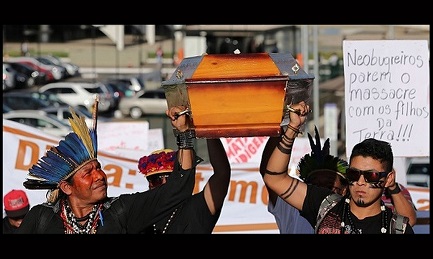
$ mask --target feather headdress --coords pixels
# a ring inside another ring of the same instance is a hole
[[[61,181],[67,179],[77,172],[84,165],[93,160],[97,159],[97,124],[98,98],[96,98],[93,108],[93,125],[89,128],[86,123],[84,117],[79,117],[71,107],[70,109],[72,116],[69,120],[73,131],[68,134],[65,139],[60,141],[58,146],[50,148],[42,158],[29,169],[29,176],[23,184],[26,189],[56,189]]]
[[[334,156],[330,155],[330,142],[329,138],[325,140],[324,144],[322,149],[320,137],[316,126],[315,128],[315,137],[316,143],[314,143],[312,136],[308,133],[309,140],[311,149],[311,153],[306,155],[301,158],[298,164],[298,169],[302,180],[306,181],[312,173],[316,172],[320,170],[331,170],[335,172],[344,178],[346,169],[348,167],[348,163],[344,160]]]

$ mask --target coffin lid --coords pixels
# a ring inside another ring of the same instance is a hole
[[[168,80],[162,82],[162,87],[166,86],[179,84],[210,83],[219,83],[223,81],[242,81],[285,80],[296,84],[296,86],[307,87],[312,83],[314,76],[306,73],[299,65],[290,53],[248,53],[246,54],[205,54],[198,56],[184,58],[172,75]],[[212,69],[200,69],[206,66]],[[207,73],[200,73],[201,70],[205,70]],[[270,69],[262,69],[267,67]]]

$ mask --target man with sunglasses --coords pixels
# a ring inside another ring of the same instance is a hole
[[[148,228],[142,233],[147,234],[211,234],[219,218],[228,189],[230,181],[231,169],[224,147],[220,139],[207,139],[207,146],[210,162],[214,172],[201,191],[197,192],[198,185],[195,188],[195,193],[186,199],[178,206],[173,210],[171,214],[154,223],[151,227]],[[174,162],[176,158],[176,152],[168,149],[154,151],[148,156],[144,156],[139,159],[138,166],[140,172],[145,175],[149,183],[149,189],[153,190],[165,184],[174,169]],[[189,148],[183,145],[182,137],[177,137],[177,142],[180,149],[187,149],[192,148],[192,143]],[[194,138],[191,135],[186,138]],[[189,118],[188,114],[184,115]]]
[[[387,234],[393,232],[391,225],[395,225],[396,219],[392,210],[385,206],[381,198],[384,189],[395,184],[395,172],[393,172],[393,155],[391,147],[387,142],[374,139],[367,139],[354,146],[349,161],[349,167],[346,171],[346,177],[349,182],[349,192],[341,199],[335,201],[336,205],[327,212],[316,227],[321,203],[333,193],[331,189],[306,184],[287,174],[287,170],[291,155],[293,144],[300,131],[300,127],[305,123],[307,115],[310,111],[309,106],[303,101],[290,107],[294,112],[289,112],[290,120],[287,128],[265,166],[263,178],[266,186],[276,193],[285,201],[299,210],[301,215],[306,218],[319,234]],[[412,227],[408,224],[404,224],[405,228],[401,231],[408,234],[414,233]],[[409,218],[403,217],[407,222]]]

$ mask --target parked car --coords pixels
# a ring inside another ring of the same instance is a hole
[[[72,131],[70,125],[63,122],[59,120],[54,116],[43,111],[27,110],[15,110],[3,114],[3,118],[34,127],[46,133],[54,135],[60,137],[64,137]]]
[[[7,106],[13,110],[19,110],[23,109],[36,110],[43,108],[52,106],[53,107],[67,106],[69,105],[60,100],[55,98],[57,96],[45,93],[41,93],[37,91],[14,91],[12,92],[3,93],[3,104]]]
[[[112,87],[114,90],[115,91],[119,93],[119,97],[121,98],[126,97],[132,97],[136,92],[128,88],[130,87],[125,83],[121,82],[117,82],[109,80],[106,81],[104,81],[104,84]]]
[[[69,106],[68,104],[64,102],[60,99],[58,97],[56,94],[47,93],[43,93],[38,91],[30,91],[27,93],[33,97],[33,98],[38,99],[39,99],[50,106],[51,107],[58,107]]]
[[[107,82],[115,84],[123,84],[127,86],[129,90],[136,92],[138,92],[145,89],[145,85],[143,81],[138,77],[127,77],[123,78],[111,78],[107,79]]]
[[[15,91],[11,92],[3,93],[3,104],[7,105],[10,109],[15,110],[27,109],[32,110],[36,110],[42,108],[44,108],[50,106],[50,103],[44,100],[38,99],[40,98],[35,98],[30,92],[20,91]]]
[[[406,174],[407,182],[408,185],[413,185],[423,187],[430,187],[430,162],[429,158],[412,158]]]
[[[14,88],[15,86],[15,82],[14,75],[13,71],[8,71],[6,66],[3,63],[3,91],[7,91]]]
[[[107,88],[103,85],[99,83],[71,82],[55,82],[43,86],[39,88],[39,92],[46,93],[55,94],[61,100],[71,106],[74,107],[78,106],[86,108],[88,111],[92,112],[93,106],[97,94],[99,97],[99,101],[98,110],[102,112],[109,111],[112,106],[113,108],[114,102],[113,97]]]
[[[46,75],[43,71],[39,71],[26,64],[17,62],[4,62],[5,64],[9,64],[12,68],[21,73],[25,74],[30,77],[34,79],[34,85],[42,85],[48,83],[48,81],[46,77]]]
[[[12,68],[9,64],[5,63],[3,63],[3,70],[7,77],[10,78],[10,81],[7,81],[6,89],[19,88],[25,88],[30,87],[34,85],[34,80],[28,76]]]
[[[34,57],[34,58],[43,64],[51,66],[54,66],[58,68],[61,72],[61,77],[62,79],[70,77],[66,69],[63,65],[57,64],[50,59],[44,57],[38,56]]]
[[[26,64],[38,71],[42,71],[42,72],[46,73],[48,81],[50,82],[57,81],[63,79],[61,69],[58,68],[60,67],[49,65],[43,64],[33,57],[16,57],[12,58],[8,58],[6,61],[11,62],[17,62]]]
[[[134,119],[137,119],[141,117],[146,114],[164,114],[168,107],[166,98],[165,97],[165,93],[163,89],[155,89],[146,91],[142,90],[132,97],[122,98],[119,104],[119,109],[123,117],[124,116],[129,116]]]
[[[50,55],[45,55],[40,57],[50,61],[54,64],[61,66],[62,66],[66,69],[66,73],[67,77],[75,77],[80,75],[79,68],[79,66],[75,64],[70,62],[62,61],[59,57]]]
[[[43,111],[47,113],[48,114],[54,115],[58,119],[66,123],[67,124],[69,124],[69,118],[72,118],[72,115],[70,111],[70,106],[63,106],[59,107],[49,107],[41,109]],[[74,110],[76,114],[84,118],[87,125],[90,127],[93,125],[93,120],[92,115],[86,108],[80,107],[75,107]],[[102,117],[98,117],[98,122],[103,122],[108,120]]]

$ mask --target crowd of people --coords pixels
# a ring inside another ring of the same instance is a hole
[[[230,164],[220,139],[206,139],[213,174],[201,191],[194,193],[196,167],[202,160],[194,148],[195,131],[191,128],[192,122],[187,107],[179,106],[170,107],[165,113],[176,131],[178,150],[162,149],[141,157],[137,162],[137,167],[147,180],[149,189],[145,191],[111,197],[107,196],[107,177],[97,157],[97,99],[94,106],[94,124],[89,128],[84,119],[72,112],[71,125],[73,130],[56,146],[51,147],[29,170],[29,176],[23,184],[26,189],[47,189],[47,202],[30,207],[26,193],[22,190],[13,190],[4,196],[4,209],[7,216],[3,219],[3,233],[40,234],[114,234],[118,233],[145,234],[192,233],[211,234],[220,216],[229,187],[231,172]],[[312,153],[304,155],[298,165],[298,177],[293,177],[287,172],[293,145],[310,112],[309,105],[303,101],[291,105],[289,112],[290,122],[279,137],[270,137],[263,152],[260,167],[260,172],[269,194],[268,211],[273,214],[280,232],[286,234],[307,233],[327,234],[414,233],[412,227],[416,222],[415,209],[407,193],[402,192],[403,187],[396,182],[396,174],[393,168],[393,153],[390,143],[375,139],[366,139],[354,146],[348,162],[329,154],[329,138],[321,146],[319,132],[315,128],[315,139],[308,133]]]

